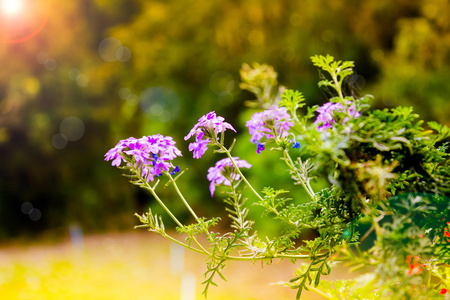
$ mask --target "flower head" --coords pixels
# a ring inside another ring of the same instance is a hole
[[[419,265],[419,256],[414,256],[408,255],[407,258],[408,268],[407,275],[417,275],[421,273],[422,271],[422,267],[425,265]]]
[[[209,168],[207,178],[210,182],[210,188],[211,196],[213,196],[215,189],[217,185],[222,185],[231,186],[231,181],[235,181],[240,180],[240,176],[237,172],[230,158],[226,158],[217,162],[214,167]],[[251,166],[246,160],[241,160],[237,157],[233,157],[234,162],[238,168],[251,168]]]
[[[236,131],[229,123],[225,122],[223,117],[217,116],[215,112],[213,111],[201,117],[198,121],[190,131],[188,135],[186,135],[184,139],[187,140],[195,135],[195,142],[189,144],[189,151],[194,151],[194,158],[199,158],[205,153],[207,149],[207,145],[213,140],[217,141],[218,134],[223,132],[227,129],[232,129],[235,133]]]
[[[249,132],[252,136],[251,138],[251,142],[257,144],[257,152],[260,153],[261,149],[260,145],[261,145],[260,141],[264,138],[268,139],[284,137],[288,136],[288,130],[294,125],[292,121],[290,121],[290,116],[287,112],[287,109],[284,107],[280,107],[273,105],[269,109],[262,112],[253,114],[250,120],[246,122],[246,126],[249,128]]]
[[[105,160],[108,161],[112,160],[112,165],[119,167],[123,161],[127,166],[135,168],[140,170],[142,176],[148,181],[153,181],[155,177],[161,176],[163,171],[168,172],[173,168],[171,161],[178,156],[182,156],[180,151],[175,146],[175,141],[173,141],[172,137],[167,137],[157,134],[158,135],[144,136],[139,139],[132,137],[121,141],[113,148],[108,151],[105,155]],[[125,157],[131,158],[128,161]]]
[[[257,142],[257,151],[256,149],[257,154],[261,154],[262,151],[266,149],[265,148],[264,144]]]
[[[317,131],[322,131],[333,127],[332,124],[336,124],[334,117],[334,112],[341,112],[346,113],[347,116],[342,120],[344,125],[349,119],[349,117],[356,118],[360,116],[359,112],[356,109],[356,105],[351,103],[350,101],[345,101],[345,106],[340,103],[336,103],[328,102],[323,105],[316,110],[319,114],[314,124],[317,126]]]

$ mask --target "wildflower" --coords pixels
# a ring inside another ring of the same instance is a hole
[[[189,151],[193,151],[193,157],[197,159],[198,159],[206,152],[208,143],[210,142],[210,139],[209,138],[203,139],[204,133],[202,132],[196,136],[196,140],[194,143],[190,143],[189,146]]]
[[[261,151],[265,150],[265,148],[264,144],[258,142],[257,145],[257,151],[256,149],[257,154],[261,154]]]
[[[423,265],[419,265],[418,260],[419,262],[419,257],[414,255],[414,261],[411,264],[411,261],[413,256],[409,255],[407,257],[407,262],[409,266],[407,273],[407,275],[417,275],[421,273],[422,269],[421,267],[425,266]]]
[[[449,291],[445,288],[443,288],[440,290],[440,294],[444,295]]]
[[[349,117],[356,118],[360,116],[359,112],[356,109],[356,104],[349,105],[352,103],[349,101],[345,101],[345,106],[340,103],[336,103],[328,102],[323,105],[316,110],[319,114],[314,124],[317,126],[318,124],[317,130],[322,131],[327,129],[332,128],[332,124],[336,124],[336,121],[334,119],[334,112],[341,112],[346,113],[347,116],[342,120],[344,125],[349,119]]]
[[[177,166],[170,172],[170,175],[174,175],[179,172],[180,172],[180,168],[181,167]]]
[[[448,238],[447,239],[447,242],[450,242],[450,235],[449,231],[445,230],[444,233],[444,237]]]
[[[127,166],[140,170],[142,177],[149,181],[153,181],[155,177],[161,176],[163,171],[168,172],[173,168],[171,161],[178,156],[182,156],[180,151],[175,146],[175,141],[173,141],[172,137],[167,137],[157,134],[158,135],[144,136],[139,139],[132,137],[125,140],[121,140],[116,146],[108,151],[105,155],[105,160],[108,161],[112,160],[112,165],[119,167],[124,162]],[[172,172],[176,170],[176,167]]]
[[[226,158],[217,162],[214,167],[209,167],[207,178],[210,182],[210,188],[211,196],[213,196],[215,189],[217,185],[222,185],[231,186],[231,182],[234,181],[240,180],[240,174],[236,171],[234,166],[230,158]],[[251,168],[251,166],[246,160],[241,160],[237,157],[233,157],[234,162],[238,168]]]
[[[263,150],[260,145],[261,145],[260,141],[265,137],[266,139],[279,138],[288,136],[289,132],[287,131],[295,124],[290,120],[290,116],[287,112],[287,109],[284,107],[280,107],[273,105],[269,109],[262,112],[253,114],[250,120],[246,122],[246,126],[249,128],[249,132],[252,136],[251,138],[251,142],[257,144],[257,153]]]
[[[301,143],[297,142],[294,141],[292,148],[296,149],[300,149],[300,144]]]
[[[232,129],[235,133],[236,131],[228,122],[224,122],[224,118],[216,115],[214,111],[213,111],[201,117],[191,130],[190,130],[189,134],[184,137],[185,141],[195,135],[195,142],[189,144],[189,151],[193,151],[193,156],[198,159],[206,152],[208,144],[213,141],[218,141],[218,134],[223,132],[227,129]]]

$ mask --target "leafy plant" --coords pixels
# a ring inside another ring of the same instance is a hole
[[[302,261],[301,266],[285,285],[297,290],[297,300],[304,290],[313,290],[329,298],[349,299],[388,298],[434,298],[446,293],[450,283],[448,268],[450,261],[450,202],[450,161],[445,140],[450,135],[448,127],[432,122],[428,123],[429,129],[425,129],[411,107],[377,110],[370,110],[371,95],[356,97],[353,92],[347,95],[346,79],[352,72],[353,62],[337,61],[331,56],[312,56],[312,62],[323,72],[319,87],[331,89],[329,101],[321,106],[309,107],[305,115],[300,115],[298,109],[305,105],[301,92],[286,89],[280,97],[274,70],[265,65],[244,65],[241,74],[243,81],[241,87],[254,92],[257,98],[248,104],[253,107],[260,106],[265,110],[255,113],[246,124],[258,155],[264,155],[267,146],[278,153],[292,179],[293,188],[300,186],[305,190],[308,200],[291,198],[288,190],[265,187],[260,194],[244,176],[243,169],[252,168],[249,163],[230,154],[235,143],[225,147],[225,131],[237,131],[221,117],[212,112],[202,116],[184,139],[195,139],[188,148],[198,160],[210,147],[226,156],[207,172],[212,197],[218,185],[225,188],[225,208],[231,220],[230,232],[218,233],[210,229],[219,222],[218,218],[207,219],[198,217],[175,183],[184,172],[174,177],[181,169],[172,162],[181,154],[172,138],[159,135],[123,140],[106,154],[106,159],[128,171],[131,182],[151,192],[155,198],[177,225],[177,230],[187,236],[184,241],[171,236],[166,232],[161,218],[150,211],[140,217],[141,225],[187,248],[207,255],[204,295],[215,282],[216,275],[225,280],[222,270],[229,260],[271,263],[275,259],[288,259],[294,263]],[[196,220],[195,224],[182,224],[158,196],[156,188],[163,177],[175,189],[182,203]],[[283,230],[273,238],[261,237],[254,229],[255,221],[248,219],[249,212],[256,206],[263,208],[263,218],[271,218],[282,224]],[[328,282],[321,276],[330,274],[332,263],[345,262],[355,270],[365,268],[366,276],[352,280]],[[313,190],[311,183],[318,178],[328,178],[330,186],[318,191]],[[306,231],[316,232],[314,239],[301,239]],[[244,187],[252,191],[249,200],[242,195]],[[197,238],[205,234],[208,246],[203,245]],[[364,244],[373,231],[375,239]],[[370,227],[363,229],[365,223]]]

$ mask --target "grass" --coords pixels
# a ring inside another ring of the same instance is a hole
[[[133,232],[99,235],[84,237],[84,241],[76,246],[71,244],[69,240],[56,244],[47,244],[32,242],[26,245],[11,244],[0,248],[0,299],[65,299],[113,300],[132,299],[165,299],[194,299],[188,297],[188,292],[181,294],[182,278],[195,279],[195,284],[190,283],[190,288],[195,288],[195,299],[203,299],[201,293],[203,289],[202,282],[205,269],[205,257],[195,252],[186,252],[179,257],[184,259],[179,267],[182,271],[171,268],[171,243],[155,234],[143,231],[133,231]],[[274,263],[270,266],[258,264],[252,265],[246,262],[230,262],[223,271],[229,282],[224,282],[219,277],[215,280],[219,286],[209,288],[208,299],[218,300],[225,299],[247,300],[284,299],[295,299],[296,291],[282,286],[271,285],[271,283],[290,279],[297,267],[288,261],[283,261],[278,264]],[[302,299],[321,299],[318,295],[306,292]]]

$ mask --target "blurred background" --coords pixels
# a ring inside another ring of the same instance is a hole
[[[173,137],[184,156],[177,160],[180,167],[189,169],[178,182],[199,215],[209,218],[224,211],[222,201],[209,195],[206,172],[219,159],[209,151],[201,160],[194,160],[183,138],[199,117],[214,109],[238,130],[235,154],[255,165],[248,173],[258,190],[269,184],[282,188],[288,178],[269,153],[257,157],[244,124],[253,112],[242,103],[254,96],[239,89],[239,71],[243,63],[257,62],[272,65],[279,75],[278,83],[303,92],[309,105],[325,103],[326,97],[317,86],[318,74],[309,57],[316,54],[330,54],[338,59],[355,61],[356,82],[362,90],[375,96],[374,107],[413,106],[422,119],[450,124],[450,5],[448,0],[352,0],[344,1],[306,0],[302,1],[236,0],[210,1],[176,0],[90,0],[68,1],[44,0],[0,0],[0,240],[55,240],[67,238],[72,233],[101,233],[130,230],[138,221],[132,214],[145,212],[150,206],[159,211],[150,195],[129,184],[118,169],[104,161],[104,154],[121,139],[159,133]],[[160,189],[161,196],[181,219],[189,217],[169,189]]]

